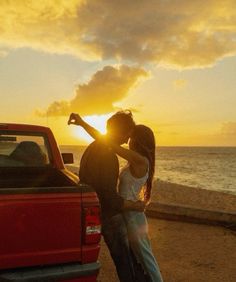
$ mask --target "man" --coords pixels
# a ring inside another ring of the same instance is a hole
[[[127,282],[148,281],[145,276],[139,264],[136,261],[129,247],[127,231],[124,219],[121,212],[126,209],[143,211],[144,207],[143,203],[131,202],[123,199],[117,192],[117,182],[119,174],[119,164],[118,159],[114,152],[103,142],[96,140],[88,146],[82,157],[80,164],[79,178],[81,182],[91,185],[95,189],[101,204],[102,234],[115,264],[120,281]],[[133,120],[131,112],[125,112],[121,111],[113,115],[107,122],[107,137],[119,145],[127,143],[135,124]],[[78,114],[71,114],[68,123],[83,126],[83,121]],[[86,130],[90,131],[93,137],[93,128],[86,124]]]

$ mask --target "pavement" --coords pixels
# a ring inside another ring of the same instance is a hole
[[[149,234],[154,254],[158,262],[164,281],[165,282],[236,282],[236,235],[235,231],[229,229],[221,226],[203,224],[170,220],[153,218],[148,218],[149,226]],[[105,243],[102,241],[99,259],[102,265],[98,278],[98,282],[119,282],[114,266]]]

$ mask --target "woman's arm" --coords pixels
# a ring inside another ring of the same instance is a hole
[[[147,159],[140,154],[134,151],[115,144],[110,143],[110,146],[114,151],[117,154],[121,157],[125,159],[129,162],[130,166],[130,171],[133,176],[137,178],[139,178],[143,177],[147,173],[148,167],[149,164]]]
[[[121,157],[125,159],[132,165],[137,165],[142,166],[142,165],[146,167],[148,166],[148,160],[140,154],[134,151],[115,144],[109,143],[109,144],[112,148],[116,154],[117,154]]]
[[[102,134],[96,129],[83,120],[81,116],[78,114],[72,113],[69,118],[68,123],[68,125],[72,124],[80,126],[84,128],[84,129],[92,138],[97,139],[101,138]]]

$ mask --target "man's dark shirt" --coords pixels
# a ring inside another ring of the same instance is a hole
[[[81,182],[85,183],[92,186],[95,190],[97,194],[100,201],[102,214],[102,219],[107,219],[121,212],[124,202],[123,198],[117,193],[117,183],[119,172],[119,164],[118,159],[114,152],[111,149],[101,142],[95,141],[89,145],[83,155],[80,164],[79,177]]]

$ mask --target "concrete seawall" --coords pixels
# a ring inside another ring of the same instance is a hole
[[[183,221],[199,223],[219,225],[225,226],[233,229],[236,228],[236,195],[223,192],[185,186],[183,185],[156,180],[153,185],[152,202],[147,208],[146,213],[149,216],[166,219]]]
[[[148,207],[146,211],[147,216],[164,219],[196,223],[206,224],[219,225],[224,226],[228,228],[236,229],[236,213],[230,213],[222,211],[216,210],[205,210],[188,206],[169,204],[151,203]]]

